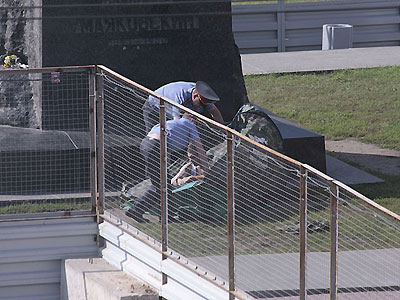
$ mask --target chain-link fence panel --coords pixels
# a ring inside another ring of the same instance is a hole
[[[198,262],[205,260],[204,265],[213,266],[213,270],[220,271],[215,262],[226,265],[226,261],[218,257],[226,254],[226,147],[224,131],[190,114],[185,114],[181,111],[182,118],[178,120],[167,119],[166,128],[166,139],[168,214],[168,247]],[[105,209],[122,218],[144,233],[160,241],[161,237],[161,188],[160,149],[161,131],[159,123],[159,112],[150,111],[145,105],[149,98],[149,92],[144,88],[136,85],[120,77],[104,72],[102,78],[104,89],[104,137]],[[175,108],[172,104],[165,103],[167,116]],[[146,126],[149,121],[154,126]]]
[[[166,185],[168,219],[168,247],[223,278],[227,278],[227,210],[226,135],[225,130],[198,117],[189,110],[180,108],[171,103],[165,102],[166,121],[165,128],[166,152]],[[155,106],[160,106],[160,98],[148,108],[149,96],[156,97],[146,89],[112,73],[103,72],[101,76],[104,89],[104,154],[105,194],[104,209],[126,221],[142,232],[161,242],[162,226],[161,195],[163,191],[162,178],[162,164],[159,158],[163,156],[161,144],[163,133],[160,123],[160,110],[156,111]],[[181,118],[174,120],[170,117],[174,110],[180,111]]]
[[[398,216],[381,208],[371,201],[309,166],[299,163],[244,136],[156,95],[151,91],[115,74],[102,70],[99,83],[104,92],[104,139],[105,209],[133,225],[140,231],[161,242],[164,250],[178,253],[177,258],[184,265],[186,258],[225,281],[223,285],[232,292],[236,289],[256,298],[326,297],[329,293],[336,299],[351,297],[391,297],[398,291],[399,231]],[[149,97],[154,97],[157,108],[156,112],[148,110]],[[180,119],[172,120],[168,117],[174,109],[180,112]]]
[[[307,241],[306,268],[306,292],[308,295],[329,294],[330,286],[330,251],[331,247],[330,232],[331,227],[330,221],[331,211],[330,200],[331,202],[330,186],[328,181],[318,175],[308,171],[306,176],[307,184],[307,223],[306,227]]]
[[[235,278],[237,287],[256,297],[277,297],[287,295],[286,291],[292,289],[298,289],[298,267],[299,249],[298,224],[300,189],[300,177],[299,168],[275,155],[262,150],[254,144],[240,138],[236,138],[234,150],[235,180]]]
[[[338,261],[337,271],[338,275],[338,300],[342,293],[351,294],[353,299],[388,299],[396,299],[400,297],[400,220],[377,208],[377,204],[368,199],[345,187],[338,187],[338,226],[339,230]]]
[[[145,175],[146,165],[145,159],[141,152],[141,144],[146,134],[145,126],[143,118],[143,105],[150,95],[144,89],[135,85],[123,78],[114,74],[102,71],[99,79],[103,87],[104,101],[104,187],[105,194],[104,208],[115,215],[122,218],[147,234],[159,240],[161,233],[159,223],[160,200],[152,203],[152,207],[140,208],[149,194],[153,195],[155,191],[149,178]],[[151,166],[154,170],[159,170],[160,147],[158,143],[153,150]],[[161,176],[158,174],[158,181]]]
[[[66,68],[51,71],[47,70],[26,71],[16,70],[1,70],[0,75],[0,128],[2,140],[0,147],[0,188],[1,206],[0,210],[2,214],[9,214],[53,211],[90,209],[90,141],[89,118],[89,99],[90,79],[88,70],[83,68],[75,70]]]
[[[182,154],[183,160],[177,160],[173,162],[177,168],[172,171],[172,193],[169,199],[169,246],[201,266],[224,279],[228,278],[228,250],[227,241],[228,237],[227,224],[227,153],[226,134],[224,130],[197,118],[193,121],[200,138],[199,143],[190,144],[188,151]],[[189,127],[193,127],[189,122]],[[185,130],[190,130],[187,126]]]

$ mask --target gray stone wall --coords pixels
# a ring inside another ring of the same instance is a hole
[[[239,51],[235,45],[232,32],[231,7],[229,2],[211,1],[206,4],[189,1],[184,5],[162,1],[152,6],[145,5],[116,7],[112,8],[105,6],[111,2],[107,0],[80,0],[79,3],[88,4],[98,3],[100,7],[86,6],[69,8],[66,4],[77,4],[72,0],[0,0],[0,56],[3,60],[6,54],[16,54],[22,62],[31,68],[40,67],[98,64],[103,64],[123,75],[151,89],[155,89],[166,83],[179,80],[192,81],[203,80],[209,83],[222,99],[217,105],[226,121],[231,120],[243,103],[248,102],[241,67]],[[6,82],[0,76],[0,125],[7,125],[36,128],[46,128],[46,118],[42,118],[41,87],[39,74],[34,77],[25,75],[17,77],[22,81]],[[64,4],[55,8],[56,4]],[[70,101],[66,98],[67,106]]]
[[[0,56],[2,65],[5,55],[14,54],[20,58],[20,62],[28,65],[32,68],[42,66],[41,12],[41,0],[0,0]],[[41,128],[41,84],[39,75],[16,75],[2,74],[0,77],[0,124],[13,126],[35,128]]]
[[[42,46],[41,35],[41,8],[42,0],[0,0],[0,56],[10,52],[19,56],[23,62],[31,67],[41,67],[42,63],[41,50]]]

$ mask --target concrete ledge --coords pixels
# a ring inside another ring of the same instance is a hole
[[[99,300],[103,299],[108,300],[158,300],[159,296],[157,291],[144,282],[129,275],[109,264],[104,260],[100,258],[92,259],[69,259],[62,261],[61,288],[61,300]]]

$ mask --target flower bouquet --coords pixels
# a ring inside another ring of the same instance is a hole
[[[19,61],[19,57],[17,55],[13,54],[14,55],[9,55],[5,56],[3,66],[5,68],[19,69],[24,68],[28,68],[28,65],[24,64],[23,64]]]

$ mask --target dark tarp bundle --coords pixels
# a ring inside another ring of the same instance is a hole
[[[260,107],[254,104],[248,103],[242,106],[237,113],[229,126],[233,129],[257,142],[266,146],[276,151],[283,152],[283,146],[282,137],[278,129],[275,124],[268,115],[267,111]]]

